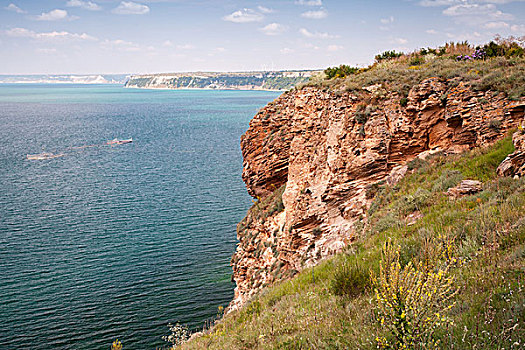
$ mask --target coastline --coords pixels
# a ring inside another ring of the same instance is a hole
[[[188,87],[180,88],[158,87],[145,87],[129,86],[123,85],[123,88],[130,89],[153,90],[202,90],[225,91],[255,91],[278,92],[286,92],[292,89],[263,89],[255,88],[251,89],[243,88],[222,88],[218,89],[214,88],[192,88]]]

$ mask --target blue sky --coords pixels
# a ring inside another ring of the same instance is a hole
[[[525,36],[525,0],[285,0],[129,0],[0,0],[0,74],[42,74],[143,73],[197,71],[229,71],[287,69],[316,69],[339,64],[365,65],[371,62],[375,54],[390,49],[408,51],[427,46],[437,46],[449,41],[468,41],[475,44],[489,41],[495,34]]]

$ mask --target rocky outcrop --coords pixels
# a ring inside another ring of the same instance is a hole
[[[446,193],[449,196],[453,198],[458,198],[462,196],[474,194],[480,192],[482,189],[482,184],[480,181],[472,180],[463,180],[456,186],[448,189]]]
[[[500,165],[497,170],[498,176],[516,176],[521,177],[525,176],[525,132],[522,128],[513,134],[513,140],[515,151],[506,158]]]
[[[509,129],[516,128],[523,119],[524,100],[519,103],[508,101],[503,94],[472,91],[466,84],[432,78],[422,82],[410,91],[406,106],[401,106],[399,96],[379,86],[357,93],[325,90],[312,87],[287,92],[264,108],[254,117],[241,141],[244,163],[243,178],[251,195],[258,200],[238,228],[239,244],[232,260],[233,278],[237,285],[231,309],[237,308],[262,287],[285,276],[289,276],[340,250],[353,241],[363,226],[372,197],[368,194],[370,186],[380,181],[396,182],[407,172],[406,163],[419,156],[423,158],[435,152],[458,152],[490,144],[504,136]]]

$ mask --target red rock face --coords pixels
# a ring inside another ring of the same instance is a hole
[[[248,220],[238,231],[239,244],[232,260],[233,278],[237,284],[232,309],[238,307],[263,286],[312,264],[339,251],[354,240],[365,220],[372,199],[366,197],[367,186],[385,179],[392,171],[397,174],[403,165],[422,153],[434,150],[458,152],[490,144],[506,135],[509,129],[516,128],[524,118],[525,98],[516,103],[506,100],[503,94],[489,92],[474,92],[464,85],[431,78],[414,87],[409,93],[407,107],[401,107],[399,96],[385,91],[380,87],[371,93],[329,92],[310,87],[286,93],[264,108],[255,116],[241,142],[244,164],[243,178],[250,194],[255,198],[264,199],[282,186],[287,185],[282,197],[285,210],[262,219]]]

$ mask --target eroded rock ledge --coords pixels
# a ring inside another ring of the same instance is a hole
[[[367,188],[374,183],[403,174],[403,165],[417,157],[439,150],[447,152],[458,152],[490,144],[506,135],[510,129],[516,128],[524,119],[525,99],[510,101],[502,94],[491,92],[474,92],[465,84],[434,78],[422,82],[411,90],[406,103],[400,103],[401,97],[378,86],[360,93],[324,91],[313,86],[285,93],[260,111],[253,119],[248,130],[241,140],[244,163],[243,177],[250,195],[259,200],[238,227],[239,244],[232,259],[233,277],[237,285],[231,310],[236,309],[261,288],[283,277],[290,276],[303,268],[337,252],[353,241],[365,222],[367,211],[372,199],[367,197]]]

